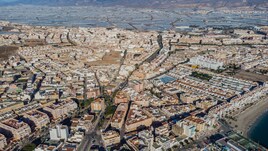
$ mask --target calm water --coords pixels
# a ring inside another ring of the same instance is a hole
[[[268,128],[267,130],[268,126],[268,112],[266,112],[255,124],[252,128],[249,133],[249,137],[256,142],[265,147],[268,148]]]

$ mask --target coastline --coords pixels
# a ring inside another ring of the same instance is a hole
[[[256,127],[255,126],[262,118],[268,111],[268,97],[264,97],[264,98],[259,101],[259,102],[248,108],[236,116],[237,121],[233,121],[231,125],[235,131],[241,132],[242,135],[248,138],[249,138],[249,134],[252,128]]]

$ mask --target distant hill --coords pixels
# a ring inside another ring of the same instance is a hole
[[[204,7],[211,7],[215,8],[224,7],[241,7],[245,6],[256,7],[264,7],[268,8],[268,0],[10,0],[13,2],[8,2],[8,0],[0,0],[0,3],[5,4],[11,4],[13,5],[21,3],[22,4],[47,5],[57,6],[72,5],[82,6],[85,5],[91,5],[112,6],[119,5],[123,6],[134,7],[139,7],[160,8],[166,8],[187,7],[195,8]]]

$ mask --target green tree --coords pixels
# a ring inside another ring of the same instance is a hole
[[[22,151],[33,151],[36,147],[36,145],[31,143],[32,144],[28,144],[22,148]]]

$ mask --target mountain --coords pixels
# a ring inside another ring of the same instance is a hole
[[[90,5],[113,6],[119,5],[123,6],[132,7],[138,7],[159,8],[166,8],[187,7],[195,8],[198,7],[212,7],[216,8],[221,7],[241,7],[245,6],[256,7],[268,7],[268,1],[266,0],[0,0],[0,3],[9,4],[28,4],[41,5],[62,6],[66,6],[75,5],[79,6]]]

